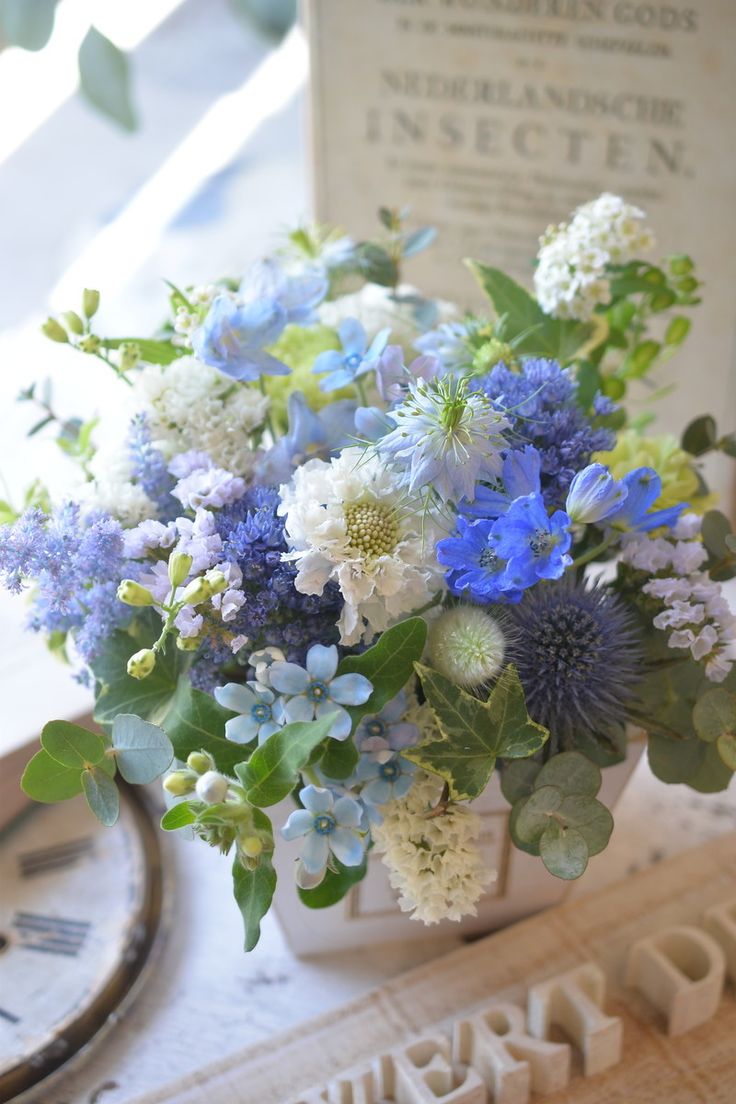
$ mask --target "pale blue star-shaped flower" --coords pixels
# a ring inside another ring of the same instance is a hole
[[[275,258],[265,258],[256,262],[247,273],[239,288],[239,297],[242,301],[269,300],[278,303],[285,311],[287,323],[307,325],[316,321],[315,307],[325,298],[330,282],[321,270],[307,268],[296,274],[287,274]]]
[[[291,371],[286,365],[265,351],[265,347],[276,341],[287,323],[287,313],[276,300],[261,299],[240,305],[229,295],[220,295],[213,302],[203,322],[192,334],[192,348],[198,359],[234,379],[252,381],[263,375],[286,375]]]
[[[283,661],[274,662],[269,669],[270,685],[286,698],[284,705],[285,714],[288,722],[303,721],[308,722],[317,718],[336,714],[328,736],[338,740],[347,740],[352,728],[352,721],[344,705],[358,705],[367,701],[373,690],[372,684],[365,676],[355,673],[337,676],[338,656],[337,647],[314,644],[307,652],[305,669],[294,663]]]
[[[345,866],[358,866],[363,860],[367,839],[361,828],[363,809],[355,799],[346,795],[335,798],[330,790],[309,785],[300,791],[299,797],[304,808],[295,810],[281,829],[282,836],[288,841],[304,837],[300,855],[301,863],[308,874],[313,877],[325,872],[331,854]]]
[[[228,720],[225,725],[226,738],[238,744],[247,744],[257,737],[259,745],[285,725],[286,719],[283,702],[270,689],[255,682],[246,684],[230,683],[214,689],[214,696],[218,703],[225,708],[240,715]]]
[[[386,347],[390,330],[382,329],[369,344],[365,329],[359,321],[348,318],[339,323],[338,332],[342,346],[341,350],[328,350],[322,353],[316,358],[313,368],[314,374],[323,374],[324,378],[319,381],[319,388],[324,391],[331,391],[353,384],[356,379],[377,368],[380,359]]]
[[[360,781],[365,783],[361,791],[362,800],[371,805],[383,805],[407,794],[413,782],[416,769],[415,765],[397,754],[392,754],[390,758],[382,762],[377,762],[369,756],[362,757],[355,772],[356,781]]]

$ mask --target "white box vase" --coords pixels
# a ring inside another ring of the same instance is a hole
[[[444,934],[468,935],[488,932],[561,902],[571,884],[548,874],[540,859],[518,850],[511,842],[508,830],[509,805],[501,794],[499,778],[496,772],[486,790],[472,805],[484,821],[481,841],[484,857],[496,877],[477,905],[477,915],[458,922],[446,921],[430,926],[414,921],[397,907],[397,893],[389,885],[388,873],[377,852],[370,852],[367,876],[339,902],[327,909],[313,910],[303,905],[298,896],[294,879],[294,869],[300,846],[300,840],[288,842],[278,838],[274,860],[279,879],[274,899],[276,913],[291,948],[298,954],[311,955],[388,941],[421,939]],[[621,795],[644,749],[643,739],[630,739],[626,760],[604,771],[599,799],[612,809]],[[294,806],[289,800],[276,808],[273,819],[275,826],[283,823]]]

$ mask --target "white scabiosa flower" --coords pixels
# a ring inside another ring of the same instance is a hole
[[[336,582],[345,603],[338,623],[343,644],[353,644],[383,631],[398,619],[425,604],[442,584],[442,576],[434,551],[440,531],[430,515],[412,509],[391,470],[376,457],[352,447],[328,463],[315,458],[297,469],[291,482],[281,487],[279,514],[285,517],[285,535],[291,551],[284,558],[297,564],[296,589],[305,594],[322,594],[328,582]]]
[[[476,606],[460,605],[443,611],[431,624],[429,633],[428,650],[430,661],[434,668],[457,685],[469,689],[478,687],[489,681],[499,672],[503,663],[506,645],[504,634],[497,622],[488,612]]]

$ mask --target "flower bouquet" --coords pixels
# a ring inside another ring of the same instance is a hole
[[[62,721],[49,722],[21,783],[29,796],[48,803],[84,793],[93,813],[108,825],[118,816],[117,774],[135,784],[164,777],[166,830],[184,829],[233,857],[234,894],[245,921],[247,949],[254,947],[277,881],[272,857],[282,838],[301,841],[293,891],[312,907],[334,904],[365,875],[369,848],[381,853],[403,910],[427,924],[472,913],[490,878],[478,848],[479,819],[472,805],[499,771],[512,841],[561,879],[576,879],[608,841],[614,821],[599,795],[602,769],[623,761],[629,725],[646,730],[651,768],[660,779],[708,791],[725,790],[736,767],[736,673],[732,672],[733,619],[719,585],[736,572],[736,541],[703,481],[698,458],[715,449],[736,456],[736,434],[719,434],[710,415],[693,421],[682,439],[648,433],[654,375],[685,339],[699,286],[691,259],[675,255],[656,265],[639,258],[654,244],[641,211],[605,194],[542,237],[531,295],[501,271],[473,260],[467,263],[489,298],[488,312],[469,315],[450,303],[430,301],[401,280],[404,261],[432,242],[430,229],[407,230],[405,213],[383,209],[381,237],[361,243],[324,228],[297,228],[276,255],[254,265],[242,280],[171,290],[169,316],[153,338],[119,339],[97,333],[98,292],[85,291],[81,308],[46,321],[46,336],[72,346],[119,377],[120,404],[94,422],[56,417],[49,397],[31,386],[21,398],[43,406],[43,427],[79,465],[80,477],[66,500],[53,503],[37,481],[19,514],[6,505],[0,536],[0,572],[9,589],[29,593],[30,623],[94,690],[99,734]]]

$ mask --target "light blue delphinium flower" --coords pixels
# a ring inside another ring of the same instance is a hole
[[[467,391],[466,381],[446,377],[435,381],[420,381],[410,386],[407,398],[390,413],[397,427],[375,444],[379,454],[393,462],[412,493],[431,486],[444,501],[474,500],[478,480],[498,478],[502,471],[502,450],[508,445],[502,434],[508,423],[483,394]]]
[[[361,704],[367,701],[373,690],[371,682],[362,675],[355,673],[335,677],[338,664],[338,654],[336,646],[326,647],[317,643],[310,647],[306,656],[306,669],[294,663],[277,661],[270,666],[269,675],[271,686],[280,693],[289,696],[283,705],[288,722],[308,721],[335,713],[335,719],[329,734],[333,739],[344,740],[350,735],[352,724],[351,718],[344,706]]]
[[[302,325],[308,325],[316,320],[315,308],[324,298],[330,285],[323,271],[308,268],[296,275],[290,275],[285,272],[279,262],[272,258],[266,258],[255,262],[244,278],[239,289],[239,296],[242,301],[269,300],[277,303],[285,310],[287,322]]]
[[[257,466],[258,477],[261,482],[272,485],[288,482],[297,466],[312,458],[328,459],[331,453],[352,443],[355,436],[356,401],[348,399],[337,400],[316,412],[312,410],[302,392],[296,391],[289,395],[287,404],[288,430],[263,456]]]
[[[588,466],[576,474],[570,485],[565,505],[565,511],[574,523],[586,524],[598,522],[613,514],[624,502],[628,493],[626,485],[616,481],[605,466],[597,463]]]
[[[621,506],[606,517],[607,525],[619,530],[647,532],[655,528],[666,526],[672,526],[687,507],[686,503],[651,512],[650,508],[661,494],[661,478],[653,468],[641,467],[624,475],[622,482],[628,492]]]
[[[353,384],[356,380],[377,367],[380,358],[384,352],[390,332],[389,328],[381,330],[369,345],[365,330],[357,319],[345,319],[338,325],[338,333],[342,346],[342,350],[328,350],[317,356],[312,372],[325,375],[319,382],[320,390],[331,391]]]
[[[486,604],[493,602],[513,603],[521,599],[521,590],[510,581],[506,573],[507,561],[499,556],[490,537],[494,524],[494,519],[479,519],[471,522],[459,515],[457,522],[457,533],[453,536],[439,541],[437,545],[437,560],[449,568],[446,577],[448,587],[456,595],[470,597],[475,603]]]
[[[363,809],[355,799],[346,795],[337,798],[328,790],[309,785],[300,791],[299,798],[305,808],[294,810],[281,830],[282,835],[287,841],[305,837],[300,856],[302,865],[311,879],[323,873],[326,869],[331,853],[345,866],[358,866],[363,860],[366,844],[366,837],[360,826],[363,820]],[[310,885],[319,884],[310,879]]]
[[[221,295],[214,300],[203,322],[192,334],[192,348],[199,360],[232,378],[245,381],[253,381],[264,375],[286,375],[291,371],[286,365],[264,351],[264,347],[273,343],[283,330],[287,320],[287,313],[279,303],[273,300],[262,299],[240,305],[228,295]]]
[[[240,715],[228,720],[225,725],[226,738],[238,744],[246,744],[257,738],[260,745],[270,736],[284,726],[286,720],[283,703],[270,689],[255,682],[245,684],[231,683],[215,688],[214,695],[218,703],[225,708]]]
[[[555,579],[562,576],[573,559],[567,554],[571,544],[570,519],[564,511],[557,510],[549,518],[541,494],[530,494],[516,499],[509,508],[506,514],[495,521],[489,536],[490,545],[500,557],[507,560],[506,576],[513,585],[523,588],[533,585],[538,579]]]

